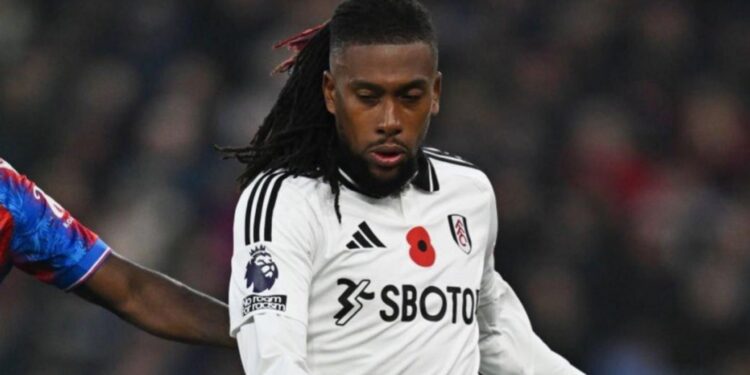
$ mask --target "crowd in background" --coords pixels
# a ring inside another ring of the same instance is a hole
[[[536,0],[425,0],[439,31],[443,95],[440,115],[433,120],[427,143],[470,160],[489,174],[498,197],[500,225],[495,265],[519,294],[540,337],[575,364],[590,374],[750,374],[750,20],[748,1],[578,0],[555,2]],[[336,0],[137,0],[120,2],[92,0],[0,0],[0,156],[31,178],[121,254],[225,300],[232,247],[232,222],[240,164],[222,160],[213,145],[245,146],[270,108],[285,78],[268,73],[289,54],[270,49],[274,42],[329,19]],[[13,271],[0,288],[0,373],[7,375],[66,374],[233,374],[242,372],[236,352],[171,343],[135,330],[109,313]]]

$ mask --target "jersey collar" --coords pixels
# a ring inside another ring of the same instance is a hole
[[[420,148],[417,158],[418,166],[417,174],[411,182],[413,185],[420,189],[431,193],[439,190],[439,183],[436,171],[432,163]]]
[[[417,159],[418,169],[410,183],[422,190],[431,193],[439,190],[439,183],[435,169],[430,160],[426,157],[421,148],[418,152]],[[340,168],[338,170],[341,183],[348,188],[364,195],[371,196],[359,187],[355,181]]]

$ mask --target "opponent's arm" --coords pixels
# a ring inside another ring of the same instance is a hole
[[[187,342],[229,346],[235,346],[233,341],[229,336],[228,313],[226,305],[208,296],[199,293],[165,276],[134,264],[110,252],[109,247],[95,234],[72,217],[69,212],[26,177],[20,174],[5,161],[0,158],[0,207],[4,208],[5,230],[13,239],[5,242],[14,266],[46,283],[54,285],[63,290],[74,290],[79,296],[103,306],[130,322],[158,336]],[[15,246],[7,246],[10,241]]]
[[[237,345],[229,335],[229,320],[227,306],[216,299],[190,288],[179,282],[164,275],[140,266],[113,253],[104,262],[99,269],[83,283],[75,288],[73,292],[85,299],[102,306],[129,322],[155,335],[168,339],[189,343],[233,347]]]

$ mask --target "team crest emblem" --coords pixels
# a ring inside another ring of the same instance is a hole
[[[253,287],[253,292],[258,293],[271,289],[278,277],[278,269],[271,256],[266,250],[265,245],[259,245],[251,250],[251,260],[247,263],[245,277],[247,284],[247,288]]]
[[[472,242],[470,237],[466,218],[464,216],[457,214],[450,214],[448,218],[451,234],[453,239],[461,250],[467,254],[471,253],[472,246]]]

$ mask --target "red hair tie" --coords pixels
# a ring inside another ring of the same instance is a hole
[[[308,45],[310,40],[322,29],[327,25],[329,21],[325,22],[312,28],[307,29],[300,33],[277,43],[273,47],[274,50],[282,47],[286,47],[293,52],[293,55],[273,69],[272,74],[287,72],[295,65],[298,54],[302,50]]]

